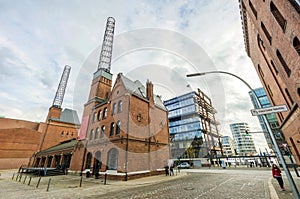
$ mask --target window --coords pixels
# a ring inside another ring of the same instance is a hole
[[[90,137],[89,137],[91,141],[93,138],[94,131],[93,128],[90,132]]]
[[[296,36],[293,40],[293,46],[297,52],[300,57],[300,42],[298,38]]]
[[[61,136],[65,135],[64,134],[63,130],[61,133]]]
[[[270,9],[274,17],[280,26],[283,31],[285,31],[286,25],[286,21],[285,19],[279,11],[273,2],[271,1],[270,5]]]
[[[109,170],[117,170],[118,166],[118,150],[114,148],[112,149],[108,152],[107,166]]]
[[[300,97],[300,88],[297,88],[297,92],[299,97]]]
[[[264,77],[264,74],[259,64],[258,65],[258,69],[259,73],[262,78]]]
[[[288,97],[292,104],[294,103],[294,102],[287,88],[285,88],[285,91]]]
[[[271,46],[272,42],[272,38],[270,34],[263,23],[262,21],[261,23],[261,27],[267,38]]]
[[[256,19],[257,19],[257,12],[252,3],[251,0],[249,0],[249,5]]]
[[[105,132],[105,128],[104,124],[101,128],[101,132],[100,137],[102,140],[104,137]]]
[[[120,128],[121,122],[119,121],[117,121],[116,130],[116,135],[119,135],[120,133]]]
[[[277,75],[278,75],[278,71],[275,65],[271,59],[271,64],[276,74]]]
[[[106,119],[107,115],[107,108],[108,107],[104,108],[103,115],[103,119]]]
[[[99,138],[100,130],[99,128],[96,128],[95,134],[94,138],[95,140]]]
[[[93,114],[93,122],[95,122],[97,118],[97,113],[95,111]]]
[[[116,113],[116,103],[114,103],[112,107],[112,115],[115,115]]]
[[[121,99],[118,103],[118,113],[121,113],[122,111],[122,103]]]
[[[270,98],[271,96],[272,98],[273,94],[269,85],[267,85],[267,90],[269,94]]]
[[[283,58],[279,50],[276,50],[276,54],[279,60],[284,68],[285,71],[288,77],[290,77],[291,73],[291,70],[290,69]]]
[[[110,135],[108,136],[113,136],[114,134],[114,130],[115,124],[113,123],[111,123],[110,128]]]
[[[99,122],[101,120],[102,110],[99,110],[98,113],[98,118],[97,118]]]

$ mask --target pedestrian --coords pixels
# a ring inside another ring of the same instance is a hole
[[[275,164],[272,164],[272,175],[278,182],[280,186],[282,191],[285,191],[283,180],[281,175],[281,171],[279,167]]]
[[[175,165],[171,164],[170,169],[170,176],[174,176],[174,166]]]
[[[167,177],[169,174],[169,166],[167,164],[163,167],[165,168],[165,173]]]

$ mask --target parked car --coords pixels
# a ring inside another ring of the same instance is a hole
[[[183,168],[187,169],[191,167],[190,166],[189,163],[185,162],[181,163],[179,166],[178,164],[178,168]]]

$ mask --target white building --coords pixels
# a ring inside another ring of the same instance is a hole
[[[247,123],[233,123],[235,124],[230,124],[231,131],[233,136],[234,142],[235,147],[237,155],[252,155],[257,153],[253,140],[252,136],[251,135],[246,133],[246,131],[250,131]]]

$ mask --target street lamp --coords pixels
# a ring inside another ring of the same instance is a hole
[[[298,199],[299,199],[299,194],[297,188],[291,175],[290,172],[287,167],[284,159],[282,155],[280,150],[270,126],[266,118],[266,115],[264,114],[263,113],[262,117],[265,124],[268,132],[274,145],[275,149],[282,164],[282,165],[287,177],[292,189],[294,197]],[[192,74],[188,74],[187,77],[202,76],[209,74],[218,73],[226,74],[234,77],[242,81],[251,91],[252,92],[256,102],[258,106],[258,108],[262,108],[261,104],[260,103],[256,94],[250,85],[244,80],[240,77],[234,74],[228,72],[222,71],[211,71],[207,72],[197,73]]]

